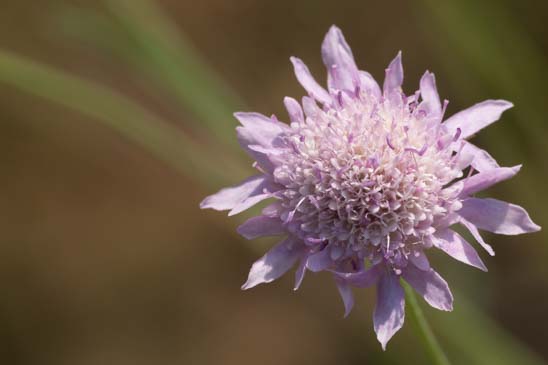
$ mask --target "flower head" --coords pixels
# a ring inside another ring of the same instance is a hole
[[[275,199],[262,212],[239,227],[238,232],[248,239],[264,236],[285,235],[284,239],[253,264],[243,290],[275,280],[297,264],[295,290],[299,287],[306,271],[331,271],[348,313],[353,305],[352,287],[377,286],[377,303],[374,314],[374,327],[382,347],[402,327],[404,319],[404,295],[400,282],[401,277],[433,307],[442,310],[452,310],[452,295],[446,281],[431,268],[425,252],[432,248],[440,249],[455,259],[485,271],[486,267],[473,247],[451,227],[463,225],[490,255],[495,255],[492,249],[480,236],[478,229],[509,235],[538,231],[540,227],[533,223],[523,208],[499,200],[474,198],[473,194],[515,175],[521,167],[500,167],[490,155],[467,141],[476,132],[497,120],[513,104],[502,100],[487,100],[442,121],[447,101],[442,104],[436,88],[434,75],[428,71],[421,77],[419,90],[408,97],[402,92],[403,72],[400,52],[388,66],[382,90],[370,74],[357,68],[351,51],[340,30],[334,26],[328,32],[322,45],[323,60],[328,72],[328,88],[324,88],[317,83],[302,60],[291,58],[297,78],[308,94],[300,103],[288,96],[284,101],[291,121],[289,125],[257,113],[235,113],[242,126],[237,128],[240,144],[255,160],[258,173],[237,186],[225,189],[205,199],[200,207],[231,211],[229,215],[236,214],[265,199]]]

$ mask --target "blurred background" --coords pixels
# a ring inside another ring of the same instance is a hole
[[[291,54],[304,59],[320,81],[325,75],[320,56],[320,44],[331,23],[342,28],[360,66],[382,81],[385,66],[402,49],[408,94],[417,89],[420,76],[427,69],[435,72],[441,96],[450,100],[448,115],[487,98],[505,98],[517,105],[474,140],[506,166],[525,164],[519,176],[490,190],[489,195],[525,206],[537,224],[548,228],[546,181],[548,93],[548,32],[546,26],[548,2],[497,0],[342,1],[172,0],[3,0],[0,21],[0,358],[1,364],[80,365],[117,364],[374,364],[429,363],[411,322],[397,334],[384,354],[374,336],[371,320],[375,294],[373,289],[356,291],[357,305],[348,319],[343,320],[343,308],[330,275],[309,274],[299,292],[292,292],[292,275],[244,293],[240,289],[251,264],[273,241],[244,242],[234,231],[244,217],[197,209],[201,198],[248,176],[251,161],[236,149],[234,110],[257,111],[287,120],[281,99],[287,94],[298,98],[305,94],[296,81],[288,59]],[[548,358],[548,250],[546,229],[540,233],[514,237],[484,235],[497,251],[494,258],[481,253],[490,271],[486,274],[434,253],[435,266],[455,290],[455,312],[439,313],[423,304],[425,314],[453,364],[543,364]]]

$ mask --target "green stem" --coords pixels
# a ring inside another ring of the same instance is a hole
[[[407,283],[402,282],[407,297],[406,304],[410,310],[406,312],[411,313],[411,319],[420,335],[421,340],[429,355],[432,361],[432,364],[439,365],[450,365],[449,361],[441,347],[437,339],[431,329],[418,302],[415,292]]]

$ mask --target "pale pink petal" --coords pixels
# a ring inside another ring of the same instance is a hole
[[[245,146],[252,145],[257,145],[265,147],[271,147],[276,146],[276,138],[281,134],[289,130],[289,127],[285,124],[267,117],[259,113],[238,112],[233,115],[239,120],[243,127],[237,127],[238,135]]]
[[[317,272],[322,271],[328,268],[333,265],[333,261],[330,255],[330,250],[326,248],[308,256],[307,263],[306,265],[307,269],[313,272]]]
[[[296,270],[295,275],[295,282],[293,291],[294,290],[298,290],[304,278],[306,271],[306,257],[302,258]]]
[[[495,253],[492,247],[484,241],[478,230],[475,225],[460,217],[459,222],[461,224],[468,229],[468,230],[476,240],[491,256],[495,256]]]
[[[457,233],[449,229],[446,230],[435,233],[436,240],[434,242],[437,248],[439,248],[450,256],[457,260],[484,271],[488,270],[476,251],[466,240]]]
[[[349,273],[345,273],[335,272],[336,275],[347,282],[351,285],[356,287],[363,288],[372,286],[376,284],[380,276],[384,273],[386,269],[383,264],[379,264],[367,269],[357,272]]]
[[[401,50],[395,58],[389,65],[385,73],[386,73],[383,88],[384,95],[386,96],[395,91],[400,91],[403,80],[403,68],[401,58]]]
[[[354,298],[351,287],[348,283],[341,279],[336,276],[335,275],[335,279],[337,287],[345,308],[345,312],[344,317],[347,317],[350,313],[353,307],[354,303]]]
[[[463,180],[464,184],[463,190],[460,192],[462,197],[469,196],[475,193],[486,189],[500,182],[511,178],[519,172],[521,168],[521,164],[513,167],[503,167],[491,169],[471,176]]]
[[[468,198],[463,201],[463,206],[457,213],[465,219],[475,225],[477,228],[495,233],[509,235],[514,235],[539,231],[541,227],[534,223],[530,218],[527,212],[522,207],[502,201],[488,198],[484,199],[474,198]]]
[[[241,145],[251,157],[255,159],[264,171],[271,173],[278,164],[275,156],[283,150],[287,148],[278,137],[289,129],[287,125],[258,113],[241,113],[235,113],[235,117],[241,122],[242,126],[236,128],[238,139]]]
[[[441,115],[442,107],[439,95],[436,87],[436,83],[434,74],[427,71],[422,77],[420,81],[420,91],[423,102],[421,105],[422,108],[435,115]]]
[[[471,165],[477,171],[481,172],[500,167],[496,161],[487,151],[483,150],[472,144],[466,141],[459,141],[463,144],[458,148],[456,143],[454,146],[454,150],[459,152],[456,162],[456,167],[461,170],[463,170],[467,167]]]
[[[428,270],[430,269],[430,265],[429,261],[427,257],[423,251],[416,251],[409,256],[409,260],[418,268],[423,271]]]
[[[376,81],[372,76],[371,74],[365,71],[359,71],[360,86],[363,90],[368,91],[375,97],[380,100],[381,95],[381,91],[380,87]]]
[[[252,265],[247,281],[242,287],[243,290],[249,289],[259,284],[272,282],[287,272],[303,254],[304,245],[296,239],[292,237],[290,237],[276,245],[262,257]]]
[[[254,239],[259,237],[280,235],[280,234],[286,233],[281,220],[277,217],[274,218],[260,215],[249,219],[244,223],[238,227],[237,232],[241,235],[247,239]]]
[[[288,114],[292,123],[302,123],[304,120],[304,114],[301,105],[293,98],[289,97],[285,97],[284,100],[284,104],[288,112]]]
[[[316,102],[313,98],[306,96],[302,98],[302,104],[304,113],[307,117],[314,118],[321,112],[321,110]]]
[[[200,208],[204,209],[209,208],[220,211],[232,209],[231,214],[235,214],[242,211],[258,202],[270,197],[271,193],[265,193],[265,189],[271,188],[271,183],[266,179],[264,175],[257,175],[249,178],[240,184],[236,186],[222,189],[217,193],[207,197],[200,203]]]
[[[296,76],[298,80],[303,87],[308,93],[312,97],[320,102],[324,104],[331,104],[332,100],[328,92],[322,87],[318,84],[311,74],[307,66],[299,59],[295,57],[291,57],[290,59],[293,64]]]
[[[353,92],[360,83],[360,76],[351,51],[340,29],[333,25],[328,32],[322,44],[322,57],[325,65],[328,71],[328,85],[331,90],[345,90]]]
[[[450,311],[453,309],[453,296],[445,280],[436,272],[432,269],[426,271],[420,270],[413,265],[408,265],[403,272],[403,277],[425,300],[429,305],[439,310]]]
[[[498,120],[503,112],[513,106],[513,104],[504,100],[487,100],[462,111],[457,113],[445,121],[443,125],[449,129],[447,130],[455,132],[459,127],[461,131],[460,138],[468,138],[485,127]]]
[[[405,314],[405,301],[404,292],[399,282],[399,277],[389,273],[385,273],[380,279],[377,288],[377,302],[375,308],[373,317],[374,327],[378,340],[381,344],[384,351],[388,342],[399,329],[403,326]]]

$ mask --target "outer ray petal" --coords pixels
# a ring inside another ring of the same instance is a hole
[[[256,175],[245,180],[240,184],[236,186],[222,189],[217,193],[207,197],[200,203],[200,208],[204,209],[209,208],[220,211],[233,209],[229,214],[230,215],[236,214],[271,196],[271,192],[275,191],[271,182],[263,175]]]
[[[304,253],[304,245],[294,237],[290,237],[276,245],[262,257],[252,265],[247,281],[242,287],[243,290],[249,289],[259,284],[272,282],[287,272]]]
[[[403,326],[405,314],[405,303],[404,292],[399,282],[399,277],[389,273],[385,273],[380,279],[377,289],[377,301],[373,317],[374,327],[378,340],[381,344],[384,351],[388,342],[397,331]]]
[[[381,95],[381,91],[379,86],[375,79],[373,78],[371,74],[365,71],[359,71],[360,87],[364,90],[369,91],[372,95],[378,99],[380,99]]]
[[[478,228],[495,233],[509,235],[514,235],[539,231],[542,228],[533,222],[526,211],[522,207],[502,201],[488,198],[484,199],[474,198],[468,198],[463,201],[463,206],[457,213],[465,219],[473,224]]]
[[[425,271],[420,270],[413,265],[408,265],[403,272],[403,277],[425,300],[428,304],[437,309],[447,311],[451,311],[453,308],[453,296],[445,280],[436,272],[432,269]]]
[[[310,255],[308,257],[306,265],[307,269],[313,272],[317,272],[322,271],[332,266],[333,262],[330,256],[330,250],[325,248],[325,249]]]
[[[457,233],[449,229],[439,232],[437,232],[435,236],[437,239],[435,243],[437,247],[455,259],[462,262],[475,267],[483,271],[488,271],[475,249],[463,238]]]
[[[304,278],[306,271],[306,257],[305,257],[303,258],[302,258],[296,270],[295,275],[295,282],[293,291],[294,290],[298,290]]]
[[[322,87],[318,84],[311,74],[307,66],[299,59],[295,57],[291,57],[290,59],[293,64],[295,72],[296,77],[305,90],[309,93],[310,96],[324,104],[331,104],[332,100],[328,92]]]
[[[430,265],[429,261],[427,257],[424,253],[423,251],[417,251],[417,252],[410,255],[410,260],[415,266],[421,270],[425,271],[430,269]]]
[[[345,90],[353,92],[360,83],[360,76],[350,48],[345,39],[340,29],[333,25],[328,32],[322,44],[322,57],[325,65],[328,71],[328,85],[331,90]]]
[[[474,175],[467,178],[463,180],[464,184],[463,190],[461,192],[461,196],[469,196],[475,193],[486,189],[498,183],[511,178],[519,172],[521,168],[521,164],[513,167],[504,167],[491,169]]]
[[[260,215],[249,219],[244,223],[238,227],[237,232],[244,237],[249,240],[260,237],[268,236],[272,236],[279,235],[285,233],[285,229],[284,228],[281,220],[277,217],[269,217]]]
[[[240,112],[235,114],[235,117],[241,122],[242,126],[236,128],[238,137],[240,144],[260,165],[265,170],[271,172],[274,170],[276,164],[274,156],[279,153],[282,149],[286,148],[277,137],[281,134],[289,129],[287,125],[267,117],[258,113],[248,113]]]
[[[468,230],[476,240],[491,256],[495,256],[495,253],[492,247],[484,241],[478,230],[476,226],[466,220],[460,217],[459,222],[459,223],[468,229]]]
[[[401,50],[392,62],[391,62],[386,70],[385,81],[384,79],[383,91],[385,96],[389,95],[392,92],[401,90],[401,86],[403,82],[403,68],[401,58]]]
[[[442,107],[439,95],[437,91],[435,77],[433,73],[426,71],[422,77],[420,81],[420,91],[423,101],[426,105],[427,110],[435,115],[441,115]]]
[[[481,149],[470,143],[466,141],[460,141],[464,144],[456,150],[459,151],[456,162],[459,169],[462,170],[471,165],[475,169],[480,172],[481,172],[500,167],[494,158],[486,151]]]
[[[504,100],[487,100],[455,114],[444,122],[444,125],[451,131],[456,131],[459,127],[461,130],[461,138],[468,138],[480,130],[499,119],[502,113],[513,106],[513,104]]]
[[[345,312],[344,317],[347,317],[350,313],[354,305],[354,298],[351,287],[348,283],[341,279],[335,276],[335,280],[337,287],[345,308]]]
[[[304,114],[301,105],[293,98],[289,97],[285,97],[284,100],[284,104],[288,112],[290,119],[291,123],[300,123],[304,122]]]
[[[335,272],[335,275],[349,283],[350,285],[361,288],[369,287],[376,284],[381,276],[384,272],[386,270],[383,264],[378,264],[366,270],[353,273],[347,273]]]

